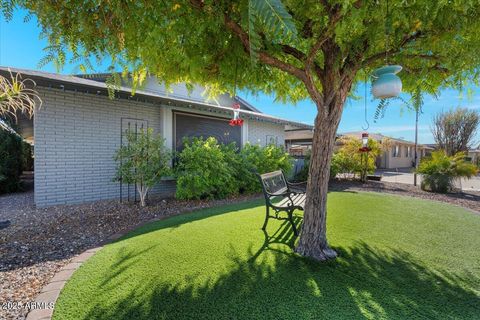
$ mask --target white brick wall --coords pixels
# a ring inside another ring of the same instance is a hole
[[[160,106],[121,99],[109,100],[108,97],[89,94],[68,92],[54,89],[40,88],[39,92],[43,101],[42,107],[35,116],[34,124],[35,134],[35,203],[39,206],[58,204],[77,203],[102,199],[118,198],[120,193],[119,183],[112,181],[116,170],[116,165],[113,157],[120,144],[121,118],[131,118],[148,120],[148,124],[157,134],[162,128]],[[171,194],[174,189],[174,184],[165,181],[155,191]]]
[[[258,144],[264,146],[268,143],[267,136],[272,137],[276,142],[278,146],[284,146],[285,135],[284,128],[284,124],[279,124],[267,122],[261,122],[250,120],[248,122],[248,137],[247,141],[253,144]]]

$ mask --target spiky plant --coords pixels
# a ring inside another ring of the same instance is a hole
[[[31,118],[32,117],[36,107],[40,108],[42,101],[39,96],[37,91],[31,88],[36,86],[36,83],[31,79],[22,79],[20,73],[18,73],[14,76],[10,71],[10,79],[0,75],[0,118],[11,118],[16,119],[18,114],[21,113],[26,115]]]

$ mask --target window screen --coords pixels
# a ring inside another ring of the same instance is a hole
[[[239,148],[241,145],[241,127],[237,126],[230,126],[228,120],[229,119],[223,119],[199,116],[191,115],[180,113],[175,113],[175,148],[178,152],[183,149],[183,138],[203,137],[205,139],[209,137],[214,137],[221,143],[228,144],[234,141]]]

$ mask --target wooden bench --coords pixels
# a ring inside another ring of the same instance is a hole
[[[299,235],[293,220],[293,212],[296,210],[304,210],[306,195],[306,182],[296,183],[291,183],[287,181],[283,173],[281,170],[258,175],[261,183],[266,203],[266,215],[262,230],[265,230],[268,222],[269,217],[281,220],[287,220],[291,223],[294,234]],[[287,218],[279,218],[279,212],[287,212]],[[270,208],[274,210],[275,216],[270,216]]]

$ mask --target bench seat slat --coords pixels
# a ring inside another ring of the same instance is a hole
[[[305,204],[305,200],[306,198],[305,194],[293,194],[295,195],[291,195],[291,197],[293,201],[293,206],[297,206],[302,208],[303,209]],[[292,206],[292,202],[288,197],[284,197],[283,199],[278,202],[273,204],[277,207],[283,208],[287,209]]]

